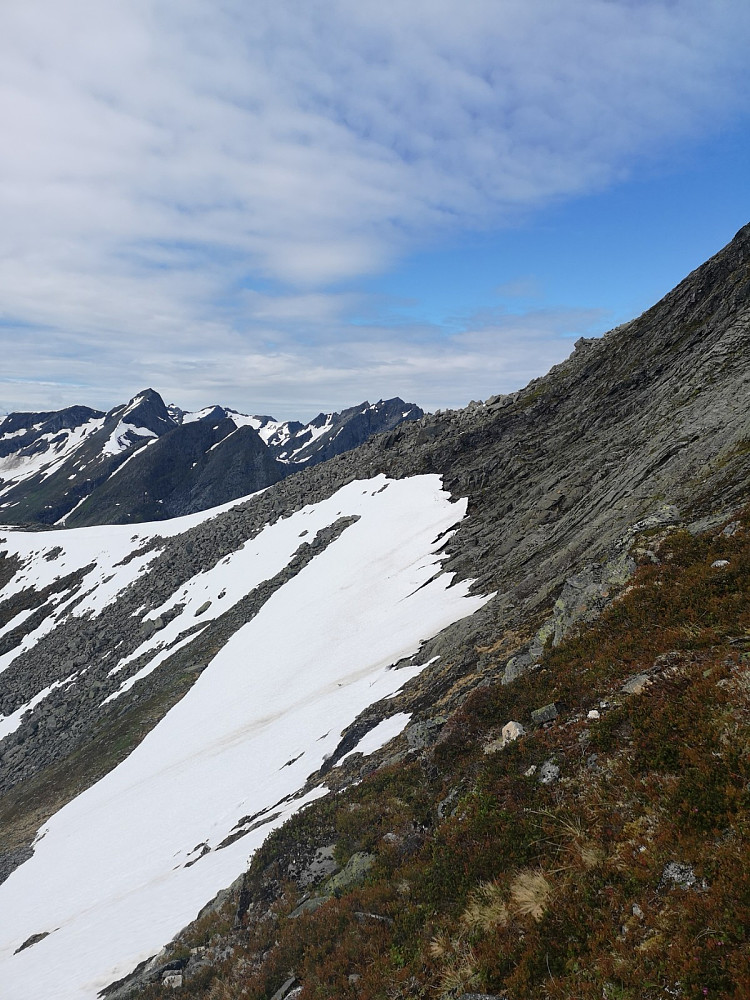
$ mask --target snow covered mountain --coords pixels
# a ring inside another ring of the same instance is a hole
[[[346,411],[318,416],[306,426],[296,422],[279,422],[268,416],[250,416],[217,405],[189,414],[174,405],[166,407],[158,393],[149,388],[107,414],[81,406],[50,413],[12,413],[0,422],[0,523],[83,526],[98,523],[131,523],[168,518],[206,509],[273,484],[285,476],[359,445],[374,433],[391,430],[402,421],[421,418],[422,410],[399,399],[362,404]]]
[[[309,466],[343,453],[363,443],[373,434],[391,430],[404,421],[418,420],[425,414],[419,407],[395,398],[371,404],[367,401],[339,412],[321,413],[306,425],[296,421],[280,422],[269,416],[250,416],[229,408],[214,406],[192,413],[182,411],[173,404],[167,408],[175,421],[182,424],[198,420],[231,419],[237,427],[248,425],[256,431],[277,460],[297,468]]]
[[[387,915],[352,900],[349,914],[359,940],[361,919],[376,927],[396,968],[401,958],[392,934],[421,933],[448,888],[464,802],[471,799],[478,858],[491,829],[522,813],[529,841],[522,865],[536,864],[540,839],[527,817],[559,808],[572,837],[565,789],[608,791],[610,764],[589,753],[591,701],[569,716],[545,656],[621,594],[642,589],[627,586],[639,560],[649,573],[673,573],[691,615],[667,641],[685,643],[743,567],[707,558],[696,538],[708,530],[718,546],[745,533],[750,495],[749,228],[642,317],[597,340],[579,341],[570,359],[517,393],[399,424],[390,432],[218,508],[146,523],[0,532],[0,994],[3,1000],[89,1000],[162,995],[177,968],[188,996],[242,996],[243,977],[262,968],[284,920],[294,923],[297,912],[279,905],[291,883],[321,945],[339,899],[319,876],[333,844],[357,858],[353,811],[336,827],[324,817],[305,840],[280,840],[265,860],[267,880],[245,880],[248,859],[265,855],[268,835],[293,815],[294,832],[335,793],[388,791],[387,809],[397,811],[414,791],[413,817],[396,831],[384,826],[366,848],[387,864],[417,865]],[[273,439],[270,417],[239,426],[224,409],[186,417],[141,394],[129,410],[10,422],[5,443],[38,433],[40,463],[56,461],[50,450],[70,441],[73,465],[110,447],[121,464],[101,488],[116,491],[138,461],[150,460],[173,435],[215,435],[214,455],[248,432]],[[605,888],[621,882],[630,893],[631,861],[661,805],[612,849],[612,880],[594,852],[571,872],[570,886],[592,878],[565,915],[598,899],[617,935]],[[240,937],[260,927],[257,951],[241,953],[231,979],[223,937],[196,956],[174,937],[220,891]],[[501,735],[521,696],[538,741],[503,757]],[[676,574],[688,548],[697,552],[707,584],[695,602]],[[573,783],[542,784],[553,740],[563,765],[582,769]],[[746,618],[730,623],[721,657],[739,668]],[[461,867],[463,897],[480,907],[485,867],[479,863],[471,876]],[[670,644],[661,667],[626,648],[624,671],[666,669],[676,652]],[[637,709],[604,732],[602,755],[619,733],[631,744]],[[683,555],[659,566],[659,539],[676,527]],[[583,640],[571,670],[584,688],[595,650]],[[562,943],[561,976],[573,935],[560,935],[552,912],[545,948]],[[289,977],[283,963],[252,996],[270,998]],[[569,870],[557,825],[548,877]],[[654,861],[648,899],[688,894],[658,887],[663,865]],[[419,881],[424,894],[402,927],[393,928]],[[670,740],[674,721],[691,728],[676,705],[659,723]],[[720,689],[699,659],[694,663],[703,693]],[[470,742],[475,769],[469,776],[440,770],[458,768]],[[319,439],[338,440],[334,419],[321,419]],[[370,798],[358,830],[381,811],[381,799]],[[62,469],[45,467],[27,481],[51,482]],[[711,625],[702,646],[718,644],[725,632]],[[477,761],[488,761],[485,786],[475,786]],[[544,924],[529,917],[520,936],[527,939]],[[470,716],[466,707],[475,694],[484,714]],[[631,783],[634,800],[645,787],[639,772]],[[436,799],[423,809],[425,782]],[[623,630],[640,623],[622,612]],[[635,951],[621,934],[622,957]],[[211,987],[211,964],[224,963]],[[429,857],[442,867],[433,881]],[[582,955],[592,939],[580,931]],[[710,892],[690,895],[693,908]]]

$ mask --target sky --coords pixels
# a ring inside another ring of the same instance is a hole
[[[307,420],[317,413],[397,395],[433,411],[520,388],[569,354],[577,337],[598,335],[644,311],[750,221],[750,5],[741,0],[256,0],[4,0],[0,16],[0,411],[55,409],[78,402],[107,410],[149,385],[187,410],[218,402],[248,412]]]

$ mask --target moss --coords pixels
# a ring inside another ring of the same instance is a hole
[[[528,408],[544,396],[547,391],[548,387],[547,384],[540,386],[526,394],[514,404],[514,410],[519,411]]]
[[[750,438],[743,438],[736,443],[726,451],[718,456],[713,464],[713,469],[718,470],[730,465],[733,460],[750,454]]]

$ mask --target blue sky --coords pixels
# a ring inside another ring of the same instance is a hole
[[[134,0],[110,6],[86,0],[9,0],[0,13],[0,257],[0,410],[54,408],[80,401],[107,409],[149,384],[188,410],[218,401],[248,411],[307,419],[319,411],[398,394],[431,410],[518,388],[568,355],[577,336],[598,334],[642,312],[750,221],[750,115],[747,108],[750,6],[731,0],[417,0],[307,0],[212,0]]]

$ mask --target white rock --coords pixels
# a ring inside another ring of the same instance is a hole
[[[509,721],[502,729],[501,733],[502,737],[502,741],[504,745],[513,741],[525,734],[525,729],[521,724],[515,721]]]
[[[597,709],[593,709],[588,712],[587,717],[590,720],[596,720],[600,718],[600,713]]]
[[[547,785],[556,782],[560,776],[560,769],[556,764],[551,761],[547,761],[540,767],[539,778],[540,783]]]
[[[711,568],[723,568],[729,565],[729,560],[724,559],[720,559],[713,562],[712,561]]]

